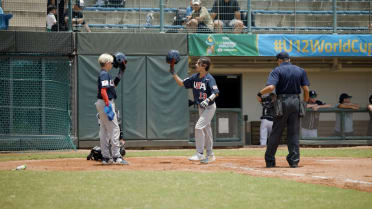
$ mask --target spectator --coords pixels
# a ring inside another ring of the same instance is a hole
[[[52,5],[49,5],[47,9],[46,24],[46,29],[48,32],[53,31],[57,31],[58,29],[57,23],[55,15],[56,15],[56,7]]]
[[[372,95],[370,95],[369,99],[369,103],[367,107],[368,109],[370,119],[368,125],[367,136],[372,136]]]
[[[200,4],[201,4],[200,0],[193,0],[192,3],[193,10],[191,16],[188,16],[188,22],[186,23],[186,27],[193,32],[204,33],[202,32],[211,33],[213,30],[213,23],[208,11],[207,8],[201,6]]]
[[[314,90],[310,90],[312,91],[309,91],[309,95],[310,99],[307,103],[307,108],[311,108],[314,110],[310,112],[306,112],[305,116],[302,118],[301,125],[301,129],[302,137],[318,137],[317,130],[319,123],[319,117],[320,113],[318,112],[314,112],[316,111],[320,108],[328,108],[332,106],[316,99],[317,98],[317,94]]]
[[[84,1],[82,0],[76,1],[76,4],[73,5],[72,18],[72,24],[73,26],[77,26],[78,24],[82,24],[85,28],[87,32],[91,32],[91,31],[89,27],[87,23],[86,25],[85,19],[84,21],[82,10],[84,6]],[[68,11],[66,11],[65,14],[65,22],[68,23]]]
[[[260,145],[265,146],[266,146],[267,142],[267,139],[271,132],[273,123],[274,113],[274,102],[276,99],[276,95],[273,93],[271,93],[262,98],[261,104],[263,108],[262,111],[260,130]]]
[[[241,17],[240,8],[238,3],[237,0],[215,0],[211,13],[211,17],[214,21],[214,25],[215,31],[221,33],[223,27],[229,27],[234,28],[234,33],[241,33],[242,30],[244,26],[242,20],[241,22]]]
[[[190,4],[186,9],[186,16],[191,16],[192,10],[193,12],[192,6],[192,2],[194,1],[191,0],[190,3]]]
[[[352,109],[356,110],[359,109],[359,106],[360,105],[351,103],[351,98],[353,97],[345,93],[342,93],[339,98],[339,104],[335,107],[339,108],[348,109]],[[344,132],[346,136],[349,136],[354,134],[353,131],[353,124],[352,113],[350,112],[345,112],[344,123]],[[336,113],[336,117],[335,134],[337,135],[341,135],[341,113]]]

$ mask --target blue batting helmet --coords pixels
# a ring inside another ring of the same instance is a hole
[[[177,64],[180,60],[180,55],[178,50],[170,50],[167,55],[166,57],[166,61],[167,63],[171,63],[174,58],[175,62],[173,63]]]

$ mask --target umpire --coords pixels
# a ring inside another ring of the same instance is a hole
[[[289,54],[285,52],[280,52],[276,57],[278,66],[270,73],[266,85],[266,87],[259,91],[257,95],[257,99],[260,103],[262,100],[262,95],[272,92],[275,88],[277,95],[275,106],[276,113],[274,118],[272,131],[268,139],[266,152],[265,153],[265,161],[268,168],[276,166],[275,155],[284,129],[287,124],[287,144],[289,153],[286,158],[291,168],[297,168],[300,159],[299,146],[300,112],[300,106],[301,104],[300,99],[301,87],[303,90],[303,97],[305,102],[307,102],[309,98],[309,83],[306,72],[301,68],[291,64]]]

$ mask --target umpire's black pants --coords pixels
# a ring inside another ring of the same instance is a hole
[[[282,100],[283,116],[274,118],[272,130],[267,142],[267,147],[265,155],[266,166],[270,167],[275,166],[275,156],[282,134],[286,124],[287,126],[287,142],[289,154],[288,153],[287,160],[290,165],[297,165],[299,161],[300,157],[299,150],[299,130],[300,126],[299,115],[300,99],[298,95],[292,94],[294,95],[279,95],[278,98]]]

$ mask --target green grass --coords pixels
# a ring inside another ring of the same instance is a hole
[[[302,158],[303,157],[344,157],[367,158],[372,158],[372,148],[359,148],[355,147],[353,148],[300,148]],[[88,154],[88,152],[74,151],[69,152],[41,152],[20,153],[0,154],[0,162],[4,161],[21,160],[55,159],[60,158],[85,158]],[[127,150],[127,157],[144,157],[167,156],[187,156],[192,155],[195,151],[192,149],[182,149],[176,150],[145,150],[141,151],[135,150]],[[265,148],[250,148],[248,149],[217,149],[213,152],[215,152],[216,156],[230,156],[253,157],[259,157],[264,156]],[[282,147],[278,149],[277,156],[286,156],[288,152],[286,147]]]
[[[235,208],[285,209],[290,208],[312,209],[351,208],[370,208],[372,204],[372,194],[358,191],[311,184],[307,184],[274,178],[253,177],[246,175],[229,172],[209,172],[205,173],[173,171],[162,172],[158,171],[77,171],[73,172],[61,171],[44,172],[40,171],[29,171],[0,171],[0,204],[2,209],[19,208],[52,209],[67,208],[90,209],[101,208],[137,208],[141,209],[145,208],[160,209],[169,208],[173,209],[192,208]]]

